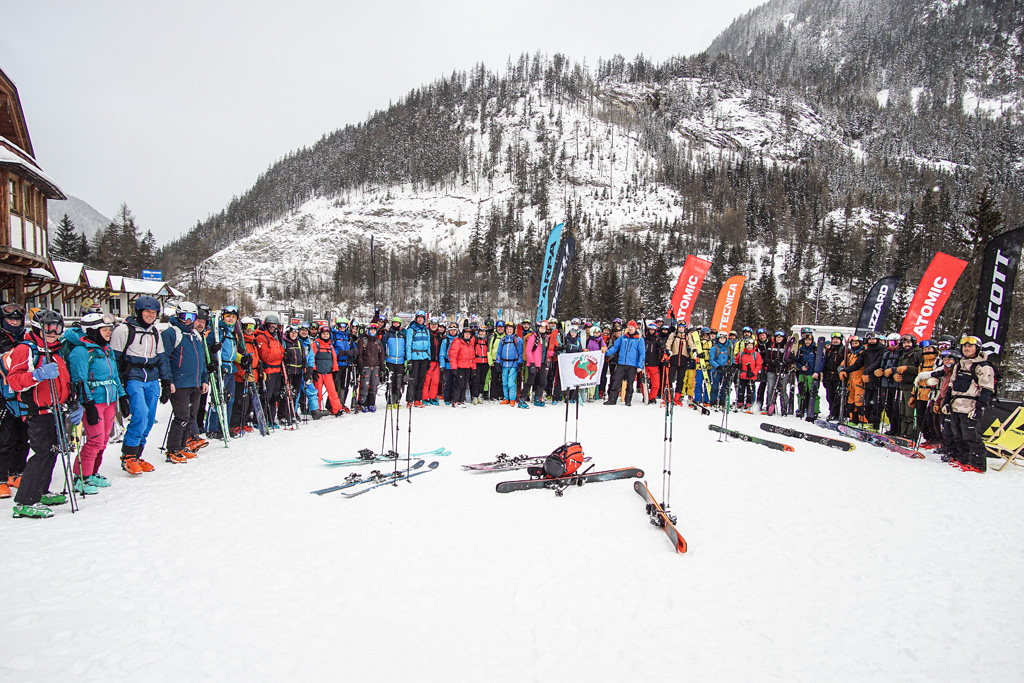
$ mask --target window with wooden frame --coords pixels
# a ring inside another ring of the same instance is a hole
[[[11,214],[20,215],[19,202],[18,179],[13,176],[9,178],[9,205]]]

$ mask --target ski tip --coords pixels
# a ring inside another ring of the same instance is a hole
[[[682,536],[678,536],[678,540],[676,548],[678,554],[683,554],[687,552],[687,545],[685,540]]]
[[[439,462],[437,461],[433,461],[435,462],[431,462],[428,466],[429,469],[435,469],[439,466]]]
[[[793,452],[795,451],[794,447],[786,444],[783,444],[784,450],[786,452]]]
[[[642,478],[645,476],[645,472],[641,469],[637,469],[636,475],[634,475],[638,478]]]

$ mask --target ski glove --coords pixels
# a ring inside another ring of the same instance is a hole
[[[218,342],[214,342],[208,345],[211,355],[215,355],[219,353],[223,345],[222,341]]]
[[[214,360],[207,364],[207,370],[209,375],[215,376],[219,365],[219,361]]]
[[[170,399],[170,380],[161,380],[161,393],[158,401],[162,404],[166,404]]]
[[[130,413],[130,402],[127,396],[121,396],[118,401],[120,410],[122,417],[128,417]]]
[[[88,425],[95,425],[99,423],[99,416],[98,411],[94,402],[90,401],[83,404],[86,420]]]
[[[253,361],[252,355],[247,353],[242,356],[240,364],[243,369],[246,370],[252,369]]]
[[[73,425],[77,425],[81,423],[83,412],[82,406],[75,402],[69,403],[69,412],[68,417]]]
[[[305,370],[305,380],[311,382],[315,382],[316,378],[317,378],[318,374],[315,369],[307,367]]]
[[[45,363],[33,371],[32,376],[35,381],[40,382],[58,378],[59,374],[59,366],[54,362],[48,362],[50,363]]]

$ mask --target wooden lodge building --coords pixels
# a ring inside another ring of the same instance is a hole
[[[81,263],[50,261],[48,250],[48,199],[63,200],[67,198],[55,182],[36,163],[32,143],[16,86],[0,68],[0,206],[0,300],[17,302],[28,307],[55,308],[66,317],[79,317],[85,310],[99,309],[121,317],[129,313],[130,302],[143,293],[155,296],[165,303],[167,298],[184,296],[166,283],[133,279],[87,268]]]

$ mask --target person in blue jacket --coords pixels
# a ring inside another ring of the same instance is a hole
[[[449,353],[452,342],[457,338],[458,332],[458,325],[455,321],[448,324],[447,333],[440,345],[439,352],[439,360],[440,366],[443,376],[443,384],[442,395],[445,405],[451,405],[453,399],[452,397],[457,386],[457,373],[452,367],[449,357]]]
[[[606,352],[606,356],[617,354],[618,360],[609,390],[605,405],[613,405],[617,403],[619,391],[623,381],[626,381],[625,396],[625,405],[630,407],[638,369],[643,367],[646,354],[646,345],[638,331],[635,320],[630,320],[624,333],[620,335]]]
[[[392,320],[382,339],[385,350],[385,362],[389,377],[388,396],[391,407],[396,408],[400,407],[401,397],[405,382],[405,365],[407,358],[407,346],[405,332],[402,328],[402,319],[396,315]]]
[[[314,382],[307,377],[309,373],[305,373],[302,378],[301,391],[296,391],[295,404],[295,410],[297,414],[302,412],[302,403],[306,403],[304,408],[307,413],[320,410],[319,398]],[[308,360],[313,344],[310,335],[310,326],[308,322],[301,322],[298,329],[298,341],[302,349],[303,356],[307,361],[307,367],[315,367],[309,364]],[[351,357],[352,363],[349,367],[354,371],[355,355]],[[352,343],[351,348],[352,355],[356,353],[356,346]]]
[[[134,301],[135,316],[130,316],[114,329],[110,343],[118,360],[120,377],[127,395],[118,400],[122,416],[132,415],[123,439],[121,461],[122,469],[133,475],[154,470],[154,466],[141,457],[154,422],[158,399],[161,395],[161,380],[170,380],[171,374],[162,339],[155,323],[161,309],[159,301],[151,296],[140,296]]]
[[[732,353],[732,347],[728,340],[728,334],[724,331],[718,332],[716,340],[709,352],[709,364],[711,371],[711,403],[724,406],[726,394],[730,389],[727,385],[724,392],[722,391],[726,378],[726,370],[731,361]]]
[[[811,414],[816,417],[818,410],[818,396],[813,396],[815,385],[814,379],[821,376],[825,363],[825,354],[818,360],[817,355],[817,346],[814,340],[813,331],[810,327],[802,327],[801,332],[801,341],[794,355],[793,364],[797,375],[799,403],[797,416],[805,416],[808,411],[809,402],[813,400],[814,404],[811,410]]]
[[[422,310],[417,310],[414,321],[406,328],[406,346],[408,359],[409,377],[409,385],[407,393],[407,401],[417,407],[424,407],[423,400],[423,390],[431,361],[431,333],[426,323],[426,313]]]
[[[71,349],[68,355],[68,367],[72,386],[77,386],[81,404],[84,410],[83,428],[86,439],[72,469],[75,475],[73,486],[76,492],[89,495],[97,493],[99,488],[110,486],[109,480],[99,474],[99,467],[113,427],[119,398],[126,395],[119,378],[117,361],[109,343],[116,322],[111,314],[91,313],[84,316],[80,322],[80,328],[70,328],[64,332],[64,340]]]
[[[517,388],[518,370],[523,361],[523,340],[515,334],[515,325],[510,321],[504,325],[504,333],[498,341],[495,357],[497,362],[501,369],[501,377],[504,399],[500,404],[504,405],[517,405]]]
[[[209,391],[209,379],[206,360],[205,340],[193,330],[193,325],[198,316],[198,309],[194,303],[188,301],[179,303],[167,329],[161,335],[171,374],[170,379],[162,380],[161,402],[171,401],[173,414],[166,445],[167,461],[173,463],[184,463],[208,442],[198,437],[193,437],[186,442],[189,436],[189,426],[197,417],[200,396]]]
[[[238,308],[233,305],[225,305],[221,311],[216,330],[209,333],[206,337],[211,356],[211,365],[215,372],[219,363],[223,391],[222,402],[225,408],[225,415],[230,416],[232,412],[235,392],[235,362],[239,360],[236,333],[236,324],[238,317]],[[208,437],[217,440],[223,437],[220,421],[216,410],[210,410],[205,431]]]
[[[335,322],[335,327],[331,329],[331,337],[337,359],[338,370],[332,374],[337,394],[342,407],[346,405],[349,388],[355,381],[354,374],[355,374],[354,361],[356,354],[356,345],[350,330],[350,322],[348,318],[338,316]]]

